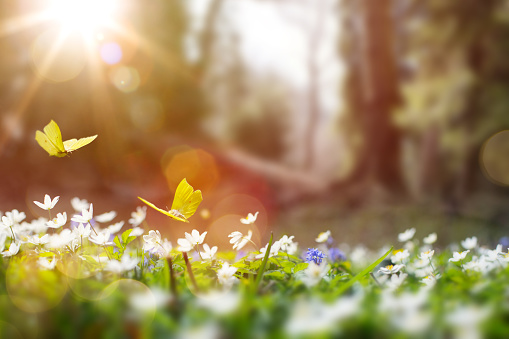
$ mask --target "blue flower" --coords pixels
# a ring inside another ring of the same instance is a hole
[[[338,248],[330,248],[329,251],[329,257],[332,262],[339,262],[344,261],[346,260],[346,256],[343,251],[342,251]]]
[[[313,262],[318,265],[320,265],[325,256],[321,251],[315,248],[308,248],[308,250],[306,254],[306,262]]]

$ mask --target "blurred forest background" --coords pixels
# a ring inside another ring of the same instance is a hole
[[[260,210],[257,237],[267,238],[267,229],[294,234],[301,245],[311,246],[318,232],[330,229],[337,242],[375,246],[396,240],[396,233],[416,226],[419,238],[436,230],[442,244],[475,234],[494,244],[508,232],[509,212],[509,116],[509,0],[105,0],[101,1],[5,0],[0,3],[0,211],[18,208],[35,217],[42,214],[31,201],[42,199],[45,193],[62,196],[57,209],[70,211],[69,199],[76,196],[94,203],[96,214],[115,209],[125,221],[139,203],[139,195],[161,207],[170,206],[174,191],[183,176],[205,196],[202,205],[190,225],[209,232],[208,243],[225,245],[226,235],[240,227],[239,218]],[[98,134],[96,141],[65,158],[50,157],[34,140],[35,130],[41,130],[52,118],[60,125],[64,140]],[[173,242],[191,227],[174,222],[152,210],[147,212],[149,225],[172,237]]]

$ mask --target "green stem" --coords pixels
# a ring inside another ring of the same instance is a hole
[[[170,288],[173,295],[177,298],[177,292],[176,285],[175,274],[173,268],[173,262],[171,256],[168,256],[167,259],[168,264],[169,268],[170,278]]]
[[[273,242],[273,233],[271,232],[269,243],[268,243],[264,258],[260,267],[255,281],[253,287],[253,292],[257,291],[260,283],[262,279],[268,260]]]
[[[181,252],[183,253],[183,257],[185,261],[189,276],[192,284],[196,291],[197,293],[199,290],[199,288],[196,282],[189,259],[187,253],[188,252]]]

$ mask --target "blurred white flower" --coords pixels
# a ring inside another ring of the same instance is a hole
[[[120,231],[124,224],[124,221],[120,221],[107,227],[107,230],[110,231],[111,234],[114,234]]]
[[[20,212],[16,209],[13,209],[12,211],[4,213],[6,214],[4,215],[12,219],[14,223],[19,223],[23,221],[26,217],[26,215],[24,212]]]
[[[83,208],[81,215],[74,215],[71,219],[71,220],[76,222],[85,224],[90,222],[90,221],[93,217],[93,205],[91,202],[89,210]]]
[[[436,284],[437,278],[437,277],[433,275],[429,275],[425,277],[421,280],[422,283],[426,285],[427,288],[431,288]]]
[[[156,247],[160,246],[162,240],[161,237],[160,232],[157,230],[150,230],[148,235],[143,235],[144,244],[143,245],[143,250],[146,251],[151,251],[156,249]]]
[[[320,282],[324,276],[326,276],[331,266],[327,265],[318,265],[314,262],[310,262],[308,266],[305,270],[301,271],[303,272],[301,279],[307,286],[313,286]]]
[[[103,223],[107,223],[111,221],[116,217],[117,213],[118,212],[112,211],[105,213],[95,216],[95,220],[98,222]]]
[[[145,206],[142,207],[138,206],[136,210],[136,212],[132,212],[131,214],[131,218],[127,221],[134,227],[135,227],[139,225],[144,221],[146,217],[146,213],[147,207]]]
[[[95,234],[91,234],[89,238],[90,241],[102,246],[114,245],[113,244],[113,242],[109,240],[111,235],[110,232],[107,230],[102,230],[104,231],[98,233],[97,235]]]
[[[2,256],[4,257],[8,257],[16,255],[18,253],[20,246],[20,245],[14,242],[9,246],[9,249],[5,251],[2,252]]]
[[[327,232],[321,232],[315,240],[315,241],[319,243],[323,243],[327,241],[331,235],[331,231],[329,230],[325,231]]]
[[[71,199],[71,204],[73,208],[76,212],[80,212],[84,209],[88,209],[90,205],[86,199],[80,199],[77,197],[75,197]]]
[[[230,239],[230,243],[233,244],[233,249],[239,250],[245,246],[251,239],[252,235],[252,231],[248,229],[248,233],[245,237],[241,232],[235,231],[227,236],[233,239]]]
[[[465,249],[470,250],[471,250],[477,247],[478,241],[477,237],[474,236],[470,238],[466,238],[465,240],[461,241],[461,244]]]
[[[471,251],[469,250],[465,250],[467,251],[459,252],[453,252],[453,258],[451,258],[450,257],[449,262],[457,262],[462,260],[465,259],[466,255]]]
[[[434,250],[430,250],[430,251],[423,252],[419,255],[419,259],[426,261],[430,261],[434,254]]]
[[[41,237],[37,236],[39,235],[34,235],[34,236],[28,239],[28,242],[33,244],[37,246],[37,245],[41,245],[45,244],[49,242],[49,234],[46,234]]]
[[[398,234],[398,240],[401,242],[406,242],[412,239],[416,231],[416,229],[415,228],[411,228],[409,229],[408,229],[402,233]]]
[[[198,306],[202,307],[208,310],[217,315],[223,315],[230,314],[237,310],[240,304],[241,300],[241,294],[229,290],[225,292],[223,291],[213,291],[206,294],[200,294],[196,301]]]
[[[423,239],[423,241],[424,243],[430,245],[436,242],[437,238],[437,233],[432,233]]]
[[[279,241],[274,241],[270,249],[269,258],[274,256],[277,255],[280,249],[281,245]],[[267,250],[268,244],[265,247],[260,249],[260,254],[256,255],[255,258],[257,259],[261,259],[265,257],[265,254]]]
[[[211,249],[208,244],[203,244],[203,246],[204,252],[200,252],[200,255],[203,260],[212,260],[216,253],[218,249],[218,247],[217,246],[213,246]]]
[[[64,213],[58,213],[56,217],[46,223],[46,226],[52,228],[59,228],[66,224],[67,220],[67,216],[66,212],[62,212]]]
[[[287,235],[283,235],[281,239],[279,241],[281,246],[280,247],[281,250],[291,255],[295,253],[297,249],[297,243],[294,243],[293,241],[294,237],[293,235],[289,237]]]
[[[402,272],[398,275],[399,274],[392,274],[386,283],[389,289],[394,290],[400,287],[405,280],[408,276],[408,274]]]
[[[33,201],[36,205],[42,209],[50,211],[48,210],[51,210],[55,206],[59,199],[59,196],[56,197],[52,200],[48,194],[46,194],[44,198],[44,203],[39,202],[37,201]]]
[[[58,260],[54,257],[50,262],[48,257],[39,257],[39,258],[37,262],[40,268],[48,270],[52,270],[55,268],[57,261]]]
[[[62,248],[67,245],[76,238],[75,234],[69,229],[65,228],[67,229],[63,229],[60,233],[56,233],[52,235],[50,235],[49,240],[45,247],[48,248],[53,249],[57,249]]]
[[[406,249],[404,250],[399,250],[395,251],[393,255],[391,257],[391,262],[395,264],[403,262],[403,260],[407,259],[409,256],[410,255],[408,250]]]
[[[14,222],[14,220],[10,217],[6,215],[7,216],[2,216],[2,222],[0,226],[5,227],[3,228],[8,228],[13,226]]]
[[[178,250],[184,252],[188,252],[192,250],[196,245],[202,244],[204,240],[207,233],[208,232],[205,232],[200,235],[200,234],[197,230],[193,229],[191,233],[191,234],[185,232],[185,238],[180,238],[176,241],[179,245],[179,246]]]
[[[400,271],[406,265],[401,264],[399,265],[390,265],[383,267],[382,266],[379,270],[379,272],[381,272],[384,274],[394,274]]]
[[[456,338],[479,339],[483,338],[481,331],[480,324],[492,314],[492,309],[487,306],[481,307],[463,305],[459,305],[445,317],[446,322],[453,327],[454,337]]]
[[[253,224],[256,220],[259,213],[260,212],[256,212],[254,215],[250,213],[247,214],[249,215],[245,218],[241,218],[240,221],[243,224],[250,225],[248,224]]]
[[[218,282],[223,285],[226,286],[230,286],[234,284],[237,280],[235,276],[233,275],[236,273],[237,269],[236,267],[230,267],[229,263],[225,262],[222,266],[217,272]]]
[[[119,274],[123,272],[132,270],[136,267],[139,262],[139,258],[132,258],[126,253],[121,257],[120,261],[116,260],[108,260],[105,269],[106,270],[116,273],[120,273]]]
[[[73,232],[77,238],[84,237],[84,238],[88,238],[92,232],[90,224],[87,224],[85,225],[81,223],[77,226],[79,227],[74,228]]]
[[[141,236],[144,232],[143,228],[139,227],[135,227],[133,228],[132,229],[132,230],[130,234],[130,236],[134,236],[136,237]]]

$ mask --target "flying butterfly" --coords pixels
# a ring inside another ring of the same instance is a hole
[[[194,191],[192,186],[188,184],[185,178],[179,183],[175,194],[171,209],[167,211],[157,207],[153,204],[147,201],[140,197],[138,197],[139,199],[149,206],[166,215],[173,219],[178,220],[184,222],[189,222],[187,219],[193,215],[197,209],[203,198],[200,190]]]
[[[62,141],[62,138],[59,126],[52,119],[49,124],[44,127],[44,133],[38,130],[36,132],[35,139],[42,148],[48,152],[50,156],[63,157],[68,156],[72,152],[92,142],[98,136],[96,135],[79,139],[73,139]]]

